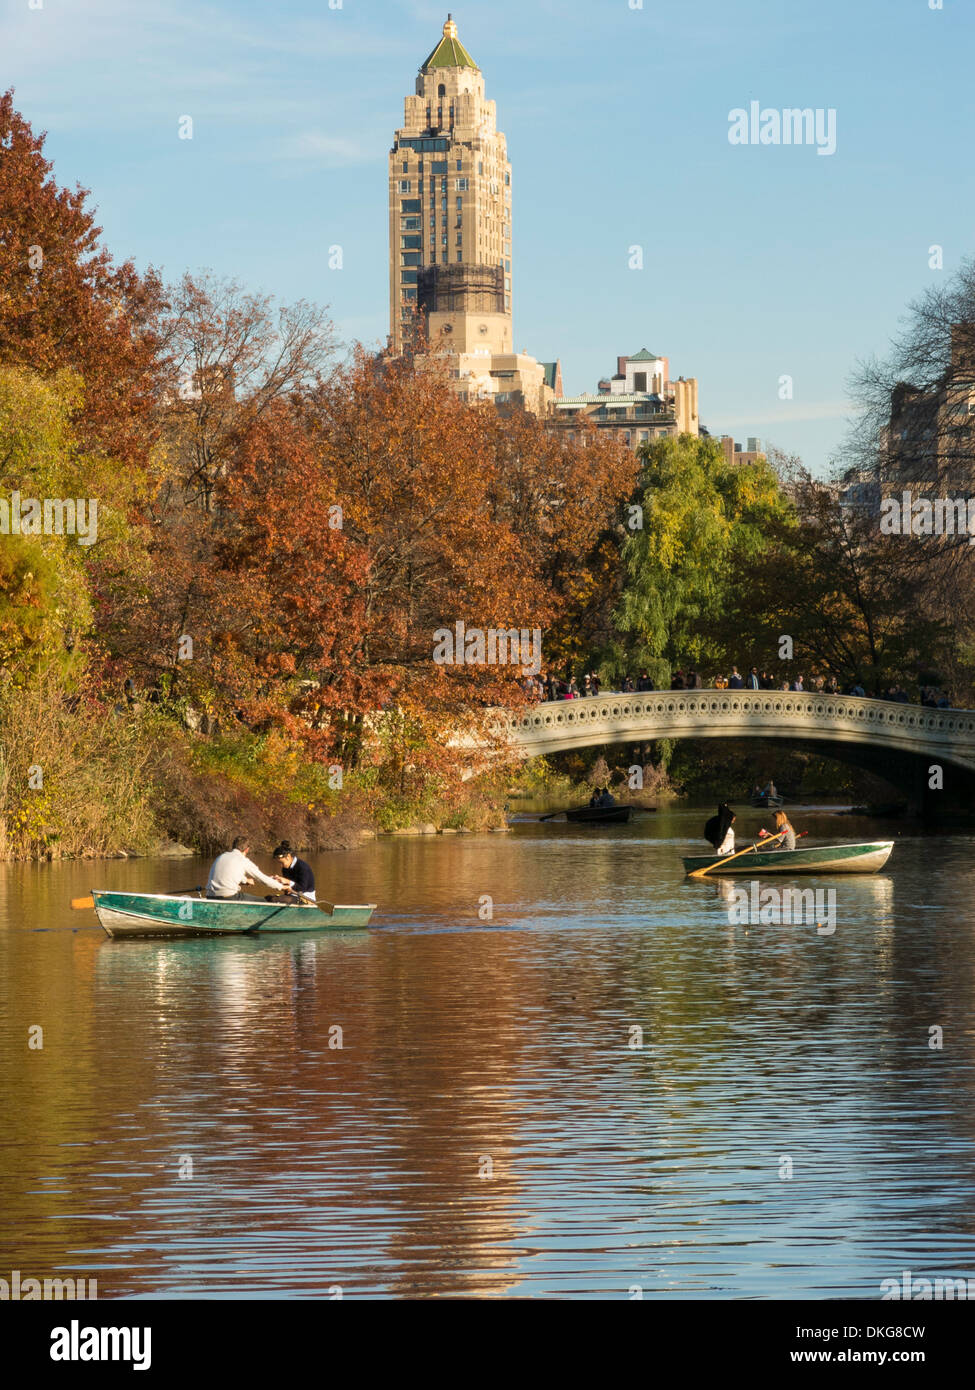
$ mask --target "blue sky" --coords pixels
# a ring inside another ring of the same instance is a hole
[[[592,390],[619,355],[645,347],[670,357],[672,373],[699,378],[702,420],[713,431],[760,436],[822,471],[844,436],[848,376],[857,358],[883,351],[909,299],[946,277],[975,247],[975,189],[971,175],[971,54],[975,28],[972,0],[848,0],[643,0],[504,0],[450,0],[461,39],[483,70],[513,163],[515,346],[543,359],[561,357],[567,391]],[[168,278],[205,266],[287,300],[302,297],[327,303],[344,339],[380,344],[387,330],[387,155],[419,65],[439,38],[449,1],[330,0],[137,0],[0,0],[0,87],[15,86],[18,107],[47,139],[59,181],[90,188],[112,253],[159,267]],[[729,112],[754,100],[769,108],[835,108],[838,149],[825,158],[810,146],[730,145]],[[344,269],[328,270],[328,246],[344,247]],[[644,271],[627,268],[632,245],[643,246]],[[929,269],[929,246],[944,248],[944,270]],[[193,116],[193,140],[177,138],[183,115]],[[793,377],[793,400],[779,399],[781,376]]]

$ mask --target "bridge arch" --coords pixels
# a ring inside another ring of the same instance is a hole
[[[602,745],[638,743],[657,739],[710,738],[779,740],[868,768],[914,794],[918,779],[933,764],[957,771],[957,791],[964,785],[966,802],[975,788],[975,711],[951,709],[941,710],[858,697],[805,692],[729,690],[698,690],[607,694],[543,703],[499,715],[495,730],[527,758]]]

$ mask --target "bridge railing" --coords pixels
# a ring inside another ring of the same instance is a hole
[[[705,690],[614,693],[545,702],[499,713],[494,727],[520,744],[545,743],[546,735],[577,734],[582,744],[588,731],[614,733],[640,739],[640,725],[648,730],[641,737],[653,737],[652,726],[680,724],[762,726],[771,733],[779,723],[787,725],[793,734],[801,724],[811,730],[828,728],[882,741],[894,736],[912,742],[918,740],[974,742],[975,738],[975,711],[915,706],[863,697],[804,692]]]

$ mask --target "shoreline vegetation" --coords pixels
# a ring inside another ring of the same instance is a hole
[[[505,804],[530,792],[568,803],[585,801],[594,782],[633,802],[681,794],[726,799],[772,773],[781,785],[824,785],[863,800],[889,799],[791,753],[767,768],[756,750],[663,745],[563,755],[520,768],[495,745],[474,756],[487,731],[489,709],[526,703],[524,670],[513,658],[437,660],[437,634],[520,634],[537,634],[542,673],[573,684],[594,671],[608,691],[641,671],[659,689],[683,666],[710,673],[756,664],[880,690],[937,685],[961,705],[975,697],[975,607],[968,542],[880,534],[869,511],[842,504],[841,489],[779,454],[735,464],[709,435],[654,438],[634,452],[590,422],[568,433],[521,409],[459,398],[445,358],[418,342],[403,354],[340,342],[324,309],[304,301],[284,306],[233,281],[186,273],[174,283],[110,256],[84,190],[63,188],[9,91],[0,98],[0,860],[221,851],[235,835],[287,840],[309,852],[354,846],[372,835],[505,829]],[[943,312],[975,318],[975,272],[966,270]],[[644,784],[629,781],[634,758]]]

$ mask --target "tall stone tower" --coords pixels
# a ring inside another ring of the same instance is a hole
[[[431,342],[458,354],[489,357],[512,352],[511,205],[511,172],[504,135],[497,131],[495,103],[485,99],[483,75],[459,39],[456,24],[448,14],[441,39],[418,72],[415,95],[406,96],[404,127],[396,132],[389,162],[390,254],[390,334],[393,351],[401,352],[415,323],[425,328]]]

